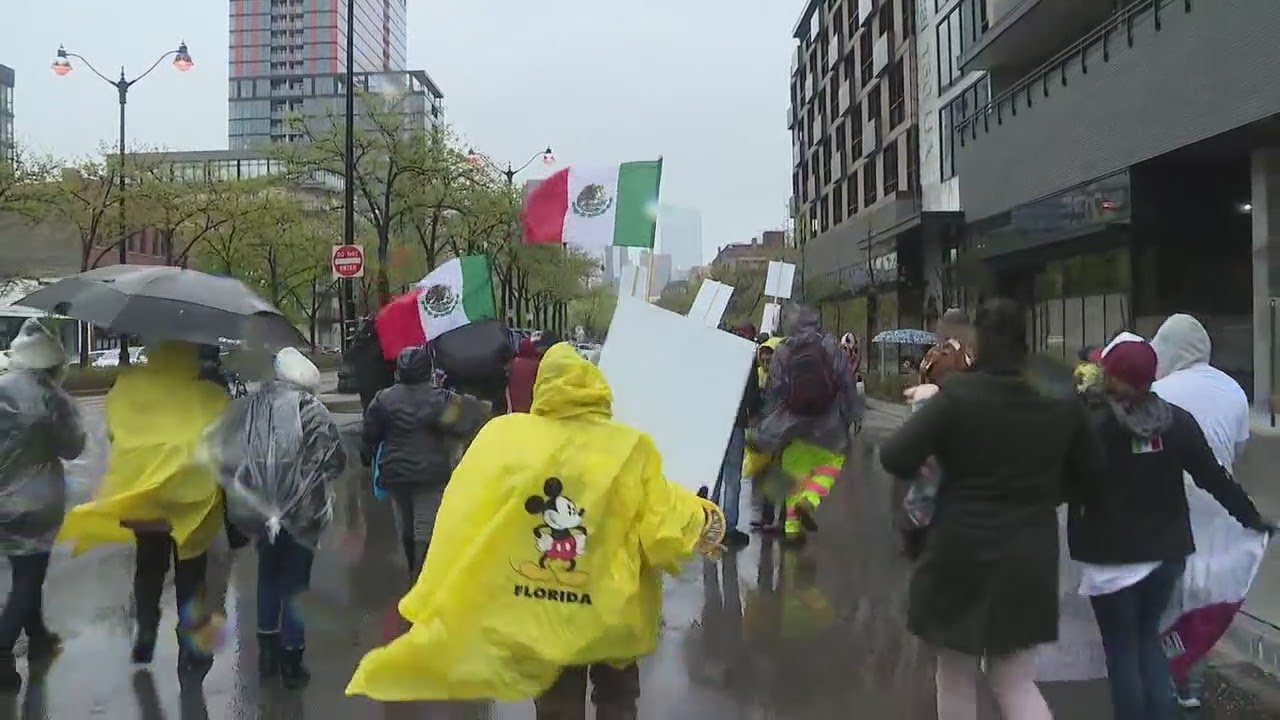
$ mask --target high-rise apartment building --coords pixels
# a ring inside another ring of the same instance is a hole
[[[15,146],[14,119],[14,98],[15,76],[13,69],[0,64],[0,161],[11,160],[14,154]]]
[[[289,122],[292,117],[315,118],[341,113],[345,96],[347,0],[230,0],[229,111],[229,149],[242,151],[265,143],[301,140],[303,134]],[[406,111],[415,121],[441,117],[443,94],[425,72],[407,70],[407,0],[348,0],[354,3],[354,72],[360,90],[402,96]]]

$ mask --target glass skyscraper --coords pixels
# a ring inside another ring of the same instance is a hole
[[[229,149],[242,150],[273,142],[289,142],[303,139],[287,120],[290,116],[322,117],[343,111],[347,2],[355,2],[354,70],[362,87],[393,87],[399,92],[423,96],[424,117],[439,116],[441,92],[422,72],[407,73],[407,0],[230,0],[229,97]]]
[[[13,69],[0,64],[0,161],[11,161],[14,155],[15,144],[14,121],[14,97],[15,75]]]

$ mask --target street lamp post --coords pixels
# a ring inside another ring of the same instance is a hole
[[[473,166],[482,167],[486,166],[499,173],[505,177],[509,193],[514,193],[514,177],[529,167],[536,160],[540,158],[545,166],[555,164],[555,156],[550,145],[544,150],[534,154],[522,165],[516,169],[509,161],[504,170],[487,157],[473,149],[468,151],[468,160]],[[512,288],[516,309],[516,322],[521,321],[519,292],[517,286],[517,280],[523,281],[518,276],[518,270],[513,269]],[[508,241],[512,240],[514,230],[509,224],[509,234]]]
[[[124,172],[126,157],[126,112],[128,92],[132,86],[146,77],[168,58],[172,57],[174,67],[183,73],[189,70],[195,65],[184,41],[176,49],[163,54],[142,74],[132,79],[128,79],[122,66],[118,80],[113,80],[97,70],[88,59],[76,53],[67,51],[64,46],[60,46],[51,67],[56,76],[67,76],[73,69],[71,58],[81,61],[97,76],[117,89],[119,102],[118,181],[120,196],[120,236],[118,242],[118,263],[123,265],[128,263],[126,235],[128,231],[124,205],[126,180]],[[120,365],[127,367],[130,363],[127,334],[120,334]]]
[[[344,218],[343,245],[355,244],[355,138],[354,38],[355,34],[354,0],[348,0],[346,4],[345,87],[345,122],[344,185]],[[355,326],[355,307],[354,278],[346,278],[342,281],[341,300],[341,313],[343,320],[341,343],[345,358],[351,336]]]

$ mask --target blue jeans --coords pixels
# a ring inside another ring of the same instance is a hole
[[[725,514],[727,529],[731,531],[738,528],[742,473],[745,449],[745,428],[735,427],[731,434],[722,464],[719,487],[720,493],[716,500]]]
[[[286,649],[300,649],[305,647],[305,628],[296,597],[309,587],[311,571],[314,554],[311,549],[299,543],[286,532],[281,532],[273,544],[264,537],[260,537],[257,544],[258,560],[258,585],[257,592],[258,632],[264,634],[280,634],[280,647]]]
[[[1139,583],[1110,594],[1092,597],[1091,601],[1103,642],[1115,717],[1127,720],[1176,720],[1179,714],[1177,702],[1170,690],[1172,682],[1167,659],[1161,643],[1160,621],[1172,593],[1185,568],[1185,559],[1162,564]]]

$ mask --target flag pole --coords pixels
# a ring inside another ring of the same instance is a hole
[[[659,202],[661,187],[661,182],[664,158],[660,154],[657,162],[656,185],[654,195],[654,211],[655,215],[654,230],[654,236],[651,240],[648,254],[645,302],[648,302],[653,293],[654,267],[654,255],[656,251],[656,240],[657,224],[660,217],[660,206]]]

